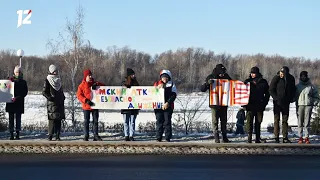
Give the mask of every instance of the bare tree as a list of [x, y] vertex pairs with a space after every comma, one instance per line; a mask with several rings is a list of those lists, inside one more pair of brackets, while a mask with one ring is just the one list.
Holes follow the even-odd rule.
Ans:
[[185, 133], [185, 134], [189, 134], [190, 130], [191, 129], [194, 122], [198, 120], [205, 110], [206, 109], [202, 109], [203, 106], [206, 101], [207, 103], [208, 96], [180, 96], [182, 97], [177, 97], [176, 102], [181, 106], [180, 109], [181, 112], [178, 114], [178, 118], [180, 118], [181, 119], [176, 119], [178, 122], [182, 120], [184, 125]]
[[49, 40], [47, 45], [51, 50], [51, 54], [56, 54], [64, 61], [67, 68], [70, 76], [71, 85], [71, 89], [72, 90], [68, 91], [70, 99], [70, 108], [71, 120], [74, 126], [76, 126], [76, 117], [75, 119], [76, 108], [75, 104], [76, 98], [76, 93], [77, 89], [75, 80], [77, 72], [78, 72], [81, 61], [81, 57], [85, 57], [84, 54], [83, 47], [85, 47], [85, 43], [83, 41], [84, 27], [84, 20], [85, 14], [84, 10], [80, 4], [76, 11], [76, 18], [72, 23], [67, 17], [65, 29], [63, 33], [60, 32], [57, 41]]

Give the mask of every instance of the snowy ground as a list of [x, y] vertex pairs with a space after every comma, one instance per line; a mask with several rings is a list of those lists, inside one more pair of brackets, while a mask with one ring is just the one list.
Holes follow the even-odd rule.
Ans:
[[[193, 109], [201, 105], [200, 109], [202, 112], [197, 114], [196, 121], [201, 122], [211, 123], [211, 117], [210, 108], [208, 107], [209, 101], [208, 103], [207, 93], [193, 93], [191, 94], [181, 94], [179, 95], [175, 104], [175, 112], [173, 116], [173, 122], [175, 122], [179, 115], [183, 115], [179, 111], [185, 108], [188, 110]], [[34, 92], [30, 92], [25, 100], [25, 113], [22, 117], [22, 126], [28, 126], [32, 125], [37, 126], [47, 126], [46, 100], [40, 93]], [[273, 134], [266, 132], [266, 129], [269, 124], [273, 123], [273, 105], [271, 98], [264, 114], [262, 126], [263, 131], [265, 131], [262, 135], [263, 138], [270, 139], [272, 143]], [[121, 112], [101, 112], [100, 114], [99, 121], [104, 122], [106, 126], [111, 126], [123, 122]], [[175, 134], [174, 137], [175, 141], [189, 141], [201, 142], [211, 140], [211, 134], [205, 133], [204, 134], [198, 133], [189, 135], [181, 134]], [[155, 122], [155, 116], [153, 112], [145, 112], [141, 111], [137, 118], [137, 125], [140, 123], [144, 124], [148, 122]], [[32, 132], [24, 132], [23, 137], [27, 139], [33, 139], [38, 140], [46, 137], [46, 133]], [[82, 139], [82, 132], [78, 133], [64, 132], [63, 139], [66, 140], [78, 140]], [[295, 112], [295, 107], [292, 103], [290, 107], [289, 124], [291, 126], [297, 126], [297, 118]], [[229, 107], [228, 114], [228, 122], [236, 123], [236, 115], [239, 107]], [[110, 133], [106, 132], [101, 134], [105, 140], [122, 140], [122, 134]], [[137, 136], [137, 140], [152, 140], [154, 136], [153, 135], [143, 133]], [[234, 141], [241, 142], [245, 142], [247, 136], [235, 136], [229, 133], [229, 137]], [[80, 110], [76, 118], [81, 122], [83, 118]], [[0, 138], [7, 138], [7, 133], [0, 133]], [[290, 135], [292, 138], [296, 138], [296, 131], [294, 130]], [[319, 136], [313, 136], [314, 141], [318, 142]], [[66, 100], [65, 105], [68, 106], [68, 100]], [[187, 103], [187, 108], [183, 106]]]

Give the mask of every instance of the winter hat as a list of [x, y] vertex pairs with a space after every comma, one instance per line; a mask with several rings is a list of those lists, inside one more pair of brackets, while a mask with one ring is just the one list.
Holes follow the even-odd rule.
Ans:
[[14, 73], [21, 72], [21, 70], [20, 66], [16, 65], [18, 66], [15, 66], [14, 71]]
[[220, 74], [224, 74], [226, 72], [226, 68], [221, 64], [217, 64], [215, 68], [218, 73]]
[[51, 64], [49, 67], [49, 71], [50, 73], [57, 72], [57, 67], [55, 65]]
[[280, 72], [284, 72], [282, 73], [287, 74], [289, 73], [289, 68], [287, 66], [283, 66], [280, 70]]
[[127, 76], [134, 75], [135, 73], [131, 68], [127, 68]]
[[85, 80], [88, 75], [92, 75], [92, 73], [88, 68], [87, 70], [84, 70], [83, 75], [84, 73], [84, 78]]
[[303, 71], [300, 73], [300, 77], [304, 76], [307, 77], [308, 77], [308, 72], [307, 71]]
[[252, 67], [250, 71], [250, 73], [257, 74], [261, 73], [260, 72], [259, 68], [255, 66], [256, 67]]

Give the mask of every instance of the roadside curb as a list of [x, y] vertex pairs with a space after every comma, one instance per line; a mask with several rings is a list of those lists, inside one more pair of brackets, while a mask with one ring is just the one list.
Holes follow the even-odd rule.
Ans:
[[166, 155], [217, 155], [221, 154], [236, 155], [320, 155], [320, 145], [316, 144], [303, 145], [295, 144], [252, 144], [232, 143], [228, 144], [220, 143], [222, 144], [206, 143], [192, 143], [188, 142], [178, 143], [174, 142], [170, 143], [164, 142], [159, 143], [155, 142], [110, 142], [106, 141], [100, 142], [65, 141], [59, 142], [54, 142], [16, 141], [0, 141], [0, 153], [3, 154], [114, 154], [123, 155], [127, 154]]

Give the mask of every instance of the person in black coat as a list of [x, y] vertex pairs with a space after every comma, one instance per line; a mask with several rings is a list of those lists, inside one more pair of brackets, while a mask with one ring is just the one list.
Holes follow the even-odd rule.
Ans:
[[60, 76], [59, 76], [57, 67], [54, 65], [50, 65], [49, 68], [49, 73], [46, 78], [44, 83], [42, 95], [47, 99], [47, 113], [49, 122], [48, 131], [48, 140], [51, 141], [53, 137], [53, 134], [57, 135], [56, 136], [56, 140], [60, 142], [61, 122], [64, 118], [65, 120], [65, 113], [64, 102], [65, 98], [64, 93], [62, 88]]
[[[124, 129], [125, 141], [134, 141], [134, 137], [135, 127], [135, 121], [139, 112], [139, 110], [137, 109], [129, 109], [131, 110], [126, 109], [122, 109], [121, 112], [121, 114], [123, 114], [124, 125]], [[131, 68], [127, 68], [127, 75], [125, 79], [126, 80], [122, 82], [122, 86], [126, 88], [130, 88], [133, 86], [139, 86], [139, 84], [136, 78], [135, 73]]]
[[14, 140], [14, 116], [16, 120], [16, 139], [20, 139], [21, 123], [21, 115], [24, 114], [24, 98], [27, 96], [28, 92], [28, 88], [27, 83], [23, 78], [23, 74], [20, 67], [16, 66], [14, 69], [14, 74], [13, 76], [9, 78], [13, 83], [14, 81], [14, 98], [12, 98], [12, 102], [8, 103], [6, 103], [6, 110], [9, 114], [9, 122], [10, 140]]
[[[212, 114], [212, 122], [213, 132], [215, 137], [215, 141], [216, 143], [220, 143], [218, 128], [218, 119], [220, 119], [221, 123], [221, 130], [223, 138], [223, 142], [226, 143], [232, 142], [227, 139], [227, 128], [226, 130], [227, 122], [227, 106], [223, 106], [211, 105], [209, 107], [211, 108]], [[231, 80], [231, 77], [225, 72], [227, 71], [225, 67], [221, 64], [217, 64], [212, 73], [206, 77], [205, 83], [201, 85], [200, 89], [202, 92], [206, 92], [210, 88], [210, 84], [211, 84], [215, 81], [212, 79], [224, 79]]]
[[289, 109], [290, 103], [294, 102], [295, 94], [296, 93], [295, 78], [289, 73], [289, 69], [287, 66], [283, 66], [277, 74], [273, 78], [270, 84], [269, 91], [273, 99], [274, 109], [273, 108], [274, 114], [274, 132], [276, 143], [279, 143], [279, 133], [280, 129], [279, 125], [280, 119], [280, 113], [282, 113], [282, 125], [283, 143], [291, 143], [291, 142], [288, 138], [288, 127]]
[[248, 131], [248, 143], [252, 143], [253, 124], [253, 120], [255, 125], [254, 127], [256, 136], [255, 143], [261, 143], [260, 139], [261, 129], [261, 125], [263, 118], [263, 113], [269, 101], [270, 96], [269, 91], [269, 87], [268, 83], [262, 76], [258, 67], [252, 67], [251, 69], [249, 78], [244, 81], [245, 84], [250, 83], [250, 90], [249, 103], [245, 106], [244, 106], [246, 110], [247, 111], [246, 116]]

